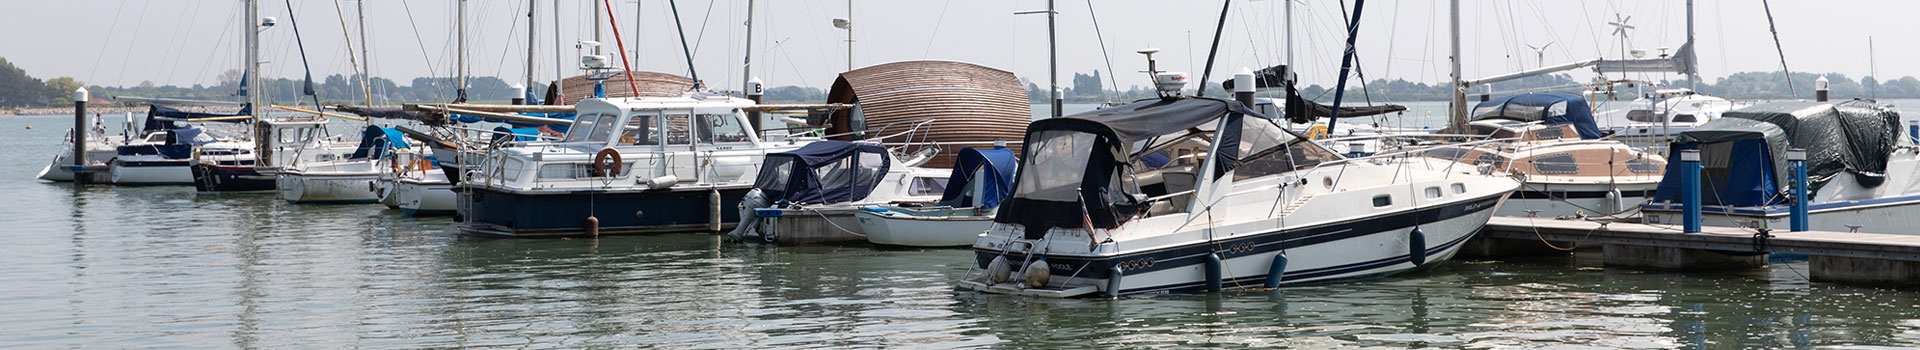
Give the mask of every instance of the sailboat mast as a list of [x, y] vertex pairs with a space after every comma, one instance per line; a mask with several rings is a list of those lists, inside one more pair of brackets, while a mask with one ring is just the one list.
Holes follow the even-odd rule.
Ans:
[[847, 71], [852, 71], [853, 69], [854, 51], [853, 22], [853, 0], [847, 0], [848, 14], [847, 39]]
[[1055, 0], [1048, 0], [1048, 23], [1049, 61], [1050, 65], [1049, 72], [1050, 84], [1049, 101], [1052, 117], [1063, 117], [1063, 109], [1061, 92], [1058, 81], [1056, 19]]
[[[743, 79], [741, 89], [743, 96], [748, 93], [748, 86], [753, 76], [751, 72], [752, 63], [753, 35], [754, 1], [748, 0], [747, 5], [745, 44], [745, 49], [743, 55]], [[636, 41], [639, 36], [636, 35]]]
[[1288, 72], [1294, 71], [1294, 41], [1292, 21], [1293, 17], [1293, 0], [1283, 0], [1284, 17], [1283, 22], [1284, 27], [1285, 51], [1285, 63]]
[[456, 96], [455, 101], [464, 103], [467, 99], [467, 60], [466, 37], [467, 31], [466, 0], [457, 0], [457, 15], [457, 59], [456, 70], [457, 74], [456, 87]]
[[[602, 43], [606, 42], [602, 38], [602, 31], [601, 24], [603, 20], [603, 13], [600, 7], [597, 3], [603, 0], [593, 0], [592, 8], [593, 32], [593, 40], [596, 42]], [[591, 51], [591, 54], [596, 55], [601, 54], [600, 46], [594, 46]]]
[[565, 98], [564, 80], [566, 76], [564, 74], [564, 62], [568, 61], [563, 54], [561, 39], [560, 23], [559, 19], [560, 15], [560, 0], [554, 0], [551, 11], [554, 17], [553, 23], [554, 31], [554, 50], [556, 59], [555, 64], [555, 74], [554, 90], [555, 101], [549, 101], [548, 104], [564, 104]]
[[[335, 0], [336, 13], [339, 18], [342, 30], [343, 37], [346, 41], [348, 48], [347, 52], [350, 62], [350, 66], [354, 71], [356, 78], [364, 77], [364, 74], [359, 63], [359, 58], [352, 51], [353, 40], [344, 17], [344, 12], [340, 5], [339, 1]], [[367, 88], [366, 80], [361, 79], [355, 79], [359, 84], [364, 92]], [[371, 107], [372, 103], [370, 93], [366, 99], [366, 105]], [[363, 40], [362, 45], [366, 45]]]
[[1466, 131], [1466, 108], [1465, 87], [1462, 82], [1460, 31], [1460, 0], [1450, 0], [1450, 70], [1452, 97], [1452, 101], [1449, 108], [1449, 129], [1453, 132], [1458, 133]]
[[[246, 20], [242, 22], [246, 49], [243, 77], [240, 83], [244, 87], [241, 92], [246, 95], [247, 108], [256, 116], [256, 120], [268, 120], [263, 117], [267, 114], [261, 94], [265, 90], [260, 87], [259, 30], [260, 19], [258, 0], [246, 0]], [[256, 167], [274, 167], [269, 141], [271, 134], [268, 123], [256, 122], [254, 126], [254, 150]]]
[[370, 108], [374, 103], [371, 94], [371, 90], [370, 77], [371, 73], [370, 66], [369, 43], [366, 34], [365, 7], [364, 5], [367, 0], [357, 0], [358, 23], [361, 46], [361, 61], [363, 75], [360, 77], [363, 87], [363, 93]]
[[[528, 11], [528, 30], [525, 84], [526, 89], [521, 93], [527, 93], [535, 88], [535, 66], [536, 42], [537, 44], [535, 15], [537, 11], [537, 4], [538, 0], [529, 0]], [[527, 96], [516, 96], [525, 99]], [[527, 99], [524, 101], [531, 101], [531, 99]]]
[[[1687, 23], [1686, 27], [1687, 33], [1687, 44], [1691, 45], [1695, 43], [1695, 26], [1694, 0], [1687, 0], [1685, 3], [1686, 7]], [[1688, 77], [1688, 89], [1693, 90], [1697, 88], [1698, 76], [1698, 69], [1696, 67], [1691, 69], [1693, 71], [1687, 73]]]

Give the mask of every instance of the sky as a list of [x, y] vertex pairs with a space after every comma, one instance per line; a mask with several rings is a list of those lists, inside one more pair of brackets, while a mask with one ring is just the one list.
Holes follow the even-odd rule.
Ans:
[[[1047, 15], [1014, 13], [1046, 9], [1047, 0], [759, 0], [754, 3], [752, 74], [771, 85], [827, 86], [847, 67], [847, 31], [832, 27], [831, 18], [848, 16], [852, 4], [853, 66], [926, 59], [969, 62], [1010, 71], [1043, 87], [1048, 85]], [[64, 1], [0, 0], [0, 6], [16, 14], [0, 24], [0, 55], [42, 79], [68, 75], [92, 85], [212, 85], [223, 70], [240, 69], [242, 1], [86, 0]], [[266, 0], [261, 5], [262, 16], [275, 17], [279, 24], [262, 32], [265, 77], [298, 77], [302, 74], [301, 44], [315, 77], [353, 72], [349, 53], [361, 47], [357, 10], [363, 5], [372, 74], [407, 84], [413, 77], [452, 77], [455, 64], [456, 0]], [[1661, 47], [1676, 48], [1686, 41], [1684, 1], [1460, 0], [1464, 76], [1474, 78], [1578, 59], [1622, 56], [1622, 39], [1607, 22], [1627, 18], [1626, 47], [1657, 54]], [[1056, 2], [1060, 85], [1071, 86], [1071, 73], [1101, 70], [1118, 89], [1148, 85], [1144, 58], [1134, 51], [1155, 46], [1163, 70], [1184, 71], [1199, 79], [1222, 7], [1220, 1], [1085, 0]], [[1868, 36], [1874, 36], [1878, 73], [1885, 77], [1920, 76], [1920, 67], [1896, 63], [1920, 61], [1920, 45], [1904, 33], [1920, 1], [1776, 1], [1771, 4], [1787, 65], [1795, 71], [1842, 73], [1854, 78], [1869, 75]], [[689, 75], [683, 35], [700, 79], [719, 89], [736, 89], [743, 82], [748, 0], [612, 0], [613, 13], [635, 69]], [[1216, 82], [1243, 68], [1256, 69], [1285, 62], [1284, 4], [1294, 1], [1294, 60], [1304, 84], [1334, 85], [1341, 56], [1343, 3], [1332, 0], [1233, 0], [1213, 70]], [[1435, 83], [1448, 80], [1447, 1], [1373, 1], [1363, 8], [1356, 58], [1367, 77]], [[1778, 71], [1781, 64], [1760, 0], [1702, 1], [1696, 3], [1695, 28], [1701, 74], [1706, 81], [1738, 71]], [[527, 0], [469, 0], [468, 65], [471, 74], [521, 82], [527, 78]], [[593, 39], [591, 0], [534, 0], [534, 80], [552, 81], [559, 56], [565, 75], [576, 75], [576, 41]], [[601, 41], [617, 62], [614, 34], [607, 28]], [[1574, 71], [1578, 80], [1594, 76], [1588, 71]], [[295, 19], [304, 40], [296, 45]], [[1551, 44], [1538, 53], [1526, 46]], [[680, 27], [671, 13], [677, 5]]]

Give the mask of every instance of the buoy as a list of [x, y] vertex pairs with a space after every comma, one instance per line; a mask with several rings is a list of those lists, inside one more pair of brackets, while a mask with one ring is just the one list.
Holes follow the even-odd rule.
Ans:
[[586, 231], [589, 236], [599, 236], [599, 220], [594, 216], [590, 216], [586, 218]]
[[1109, 275], [1106, 284], [1106, 288], [1105, 292], [1108, 297], [1115, 297], [1119, 296], [1121, 290], [1123, 274], [1123, 269], [1118, 266], [1109, 267]]
[[993, 284], [1003, 283], [1009, 279], [1011, 272], [1009, 264], [1004, 256], [998, 256], [992, 260], [987, 268], [989, 281]]
[[28, 130], [30, 130], [34, 128], [30, 125], [28, 125], [24, 128]]
[[1409, 241], [1409, 248], [1410, 262], [1417, 266], [1421, 265], [1425, 262], [1426, 256], [1426, 243], [1423, 231], [1417, 227], [1409, 233], [1408, 243]]
[[1048, 282], [1050, 278], [1050, 268], [1043, 258], [1034, 261], [1025, 268], [1024, 273], [1024, 278], [1029, 288], [1038, 287], [1044, 287]]
[[1206, 290], [1209, 292], [1216, 292], [1222, 290], [1222, 275], [1221, 273], [1223, 262], [1218, 253], [1211, 253], [1207, 255], [1205, 267]]
[[1276, 254], [1270, 265], [1266, 278], [1265, 287], [1270, 289], [1273, 288], [1278, 288], [1282, 280], [1283, 275], [1288, 263], [1288, 258], [1284, 250]]

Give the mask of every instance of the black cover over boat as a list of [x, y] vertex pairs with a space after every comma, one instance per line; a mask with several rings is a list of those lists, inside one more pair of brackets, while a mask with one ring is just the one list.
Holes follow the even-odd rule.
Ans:
[[[179, 129], [183, 128], [175, 123], [176, 122], [207, 118], [245, 116], [251, 115], [251, 106], [245, 107], [234, 114], [226, 114], [190, 112], [179, 109], [155, 104], [150, 106], [147, 118], [143, 125], [142, 131], [155, 131]], [[229, 119], [218, 121], [232, 123], [239, 123], [248, 121], [248, 119]]]
[[1480, 103], [1475, 106], [1471, 114], [1473, 120], [1492, 119], [1501, 119], [1528, 122], [1542, 122], [1547, 125], [1572, 124], [1583, 139], [1596, 139], [1602, 136], [1595, 122], [1589, 105], [1585, 99], [1579, 96], [1562, 93], [1533, 93], [1505, 97]]
[[[1810, 191], [1814, 192], [1842, 172], [1851, 173], [1857, 182], [1870, 187], [1883, 183], [1889, 156], [1897, 146], [1900, 135], [1898, 112], [1890, 107], [1869, 102], [1855, 100], [1838, 102], [1797, 101], [1769, 103], [1726, 112], [1720, 118], [1677, 135], [1671, 149], [1673, 155], [1688, 149], [1700, 149], [1708, 171], [1702, 180], [1712, 189], [1729, 191], [1718, 196], [1705, 196], [1708, 203], [1746, 206], [1776, 204], [1783, 202], [1776, 195], [1791, 187], [1786, 152], [1792, 148], [1806, 149]], [[1678, 162], [1671, 162], [1668, 176], [1673, 177], [1662, 181], [1655, 199], [1679, 200]]]
[[[1293, 84], [1285, 78], [1289, 68], [1285, 64], [1254, 71], [1256, 88], [1284, 88], [1286, 92], [1285, 108], [1282, 112], [1289, 121], [1302, 124], [1314, 121], [1332, 114], [1333, 107], [1306, 100], [1299, 95]], [[1405, 106], [1390, 104], [1376, 106], [1340, 107], [1340, 117], [1360, 117], [1401, 112], [1407, 110]], [[1233, 91], [1235, 87], [1235, 81], [1230, 79], [1222, 83], [1224, 90]]]
[[754, 187], [761, 190], [770, 201], [784, 201], [797, 204], [828, 204], [849, 202], [863, 199], [869, 195], [889, 169], [891, 160], [885, 148], [875, 143], [832, 141], [818, 141], [792, 151], [773, 153], [766, 156]]
[[1265, 117], [1235, 101], [1198, 97], [1180, 97], [1149, 100], [1057, 118], [1037, 120], [1029, 124], [1012, 198], [1002, 205], [994, 221], [1001, 223], [1017, 223], [1025, 226], [1029, 237], [1036, 237], [1051, 228], [1079, 228], [1084, 226], [1082, 214], [1097, 228], [1114, 228], [1137, 209], [1128, 206], [1136, 203], [1122, 192], [1111, 188], [1119, 179], [1137, 145], [1164, 135], [1213, 129], [1213, 124], [1225, 118], [1224, 131], [1215, 133], [1212, 140], [1220, 144], [1212, 158], [1215, 178], [1238, 164], [1243, 116]]

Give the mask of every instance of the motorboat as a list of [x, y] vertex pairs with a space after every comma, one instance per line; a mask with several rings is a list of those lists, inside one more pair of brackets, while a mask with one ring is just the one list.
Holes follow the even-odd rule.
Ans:
[[[1721, 118], [1676, 135], [1671, 152], [1698, 151], [1701, 212], [1703, 225], [1750, 228], [1756, 230], [1790, 229], [1792, 203], [1803, 200], [1793, 196], [1793, 154], [1797, 148], [1804, 153], [1807, 193], [1808, 229], [1822, 231], [1912, 234], [1913, 217], [1920, 216], [1920, 154], [1914, 144], [1903, 144], [1899, 112], [1890, 106], [1866, 101], [1855, 100], [1835, 102], [1796, 101], [1761, 104], [1723, 113]], [[1682, 163], [1671, 163], [1652, 202], [1642, 208], [1645, 223], [1672, 225], [1682, 223], [1684, 207]]]
[[760, 195], [750, 195], [743, 209], [751, 210], [754, 216], [729, 234], [736, 238], [793, 244], [824, 243], [839, 241], [866, 241], [862, 226], [854, 215], [867, 206], [906, 203], [931, 203], [941, 198], [947, 185], [950, 170], [922, 168], [919, 164], [902, 162], [889, 147], [871, 141], [817, 141], [795, 150], [767, 154], [753, 188]]
[[190, 168], [196, 190], [203, 193], [277, 193], [277, 174], [281, 165], [328, 160], [341, 156], [343, 145], [324, 136], [328, 121], [327, 117], [310, 115], [257, 116], [256, 132], [248, 137], [206, 144], [195, 149]]
[[[54, 156], [52, 161], [35, 176], [39, 179], [56, 182], [74, 182], [76, 172], [73, 157], [76, 132], [83, 133], [87, 136], [83, 148], [86, 163], [79, 168], [90, 169], [96, 171], [81, 170], [79, 174], [89, 177], [87, 182], [98, 183], [107, 183], [111, 181], [106, 170], [108, 162], [117, 155], [116, 148], [129, 140], [129, 136], [124, 134], [117, 138], [108, 136], [99, 119], [95, 118], [90, 128], [69, 129], [63, 144]], [[131, 114], [129, 114], [127, 125], [131, 128]]]
[[860, 207], [854, 214], [869, 242], [882, 245], [920, 247], [963, 247], [973, 244], [992, 222], [993, 215], [1011, 187], [1018, 161], [1013, 151], [1003, 147], [983, 150], [969, 147], [961, 149], [939, 201], [926, 205], [893, 205]]
[[1412, 149], [1351, 159], [1284, 128], [1279, 121], [1250, 110], [1249, 103], [1199, 97], [1169, 96], [1060, 118], [1038, 120], [1030, 124], [1011, 197], [1001, 205], [990, 228], [974, 243], [975, 266], [955, 287], [987, 293], [1050, 297], [1113, 296], [1162, 291], [1207, 290], [1240, 286], [1285, 286], [1385, 276], [1440, 264], [1450, 258], [1466, 240], [1481, 229], [1519, 182], [1506, 176], [1464, 166], [1432, 169]]
[[[341, 157], [326, 157], [283, 165], [276, 174], [277, 189], [282, 199], [293, 204], [347, 204], [378, 203], [380, 199], [375, 183], [392, 163], [390, 152], [402, 152], [409, 148], [405, 136], [399, 132], [390, 128], [370, 125], [363, 130], [360, 141], [351, 154]], [[328, 148], [318, 148], [313, 151], [326, 152]], [[303, 149], [296, 152], [305, 152], [309, 150]]]
[[1467, 133], [1504, 141], [1466, 146], [1437, 147], [1423, 153], [1439, 162], [1433, 167], [1444, 168], [1459, 163], [1486, 166], [1523, 179], [1523, 187], [1503, 204], [1496, 215], [1518, 217], [1569, 217], [1614, 215], [1631, 211], [1651, 197], [1666, 168], [1666, 158], [1652, 152], [1632, 147], [1621, 141], [1602, 138], [1602, 130], [1596, 126], [1587, 101], [1576, 95], [1557, 93], [1534, 93], [1499, 98], [1479, 103], [1472, 110]]
[[503, 140], [459, 159], [463, 177], [456, 186], [459, 229], [473, 234], [517, 237], [676, 232], [720, 230], [740, 220], [734, 208], [751, 188], [765, 154], [797, 149], [811, 139], [790, 138], [782, 141], [763, 141], [749, 126], [744, 108], [756, 106], [752, 100], [695, 91], [674, 97], [612, 98], [588, 98], [575, 105], [578, 115], [559, 140]]
[[244, 108], [234, 114], [198, 113], [155, 104], [149, 106], [149, 111], [141, 129], [141, 136], [116, 147], [116, 156], [107, 164], [112, 182], [117, 185], [187, 185], [194, 183], [191, 169], [193, 152], [196, 147], [221, 141], [205, 129], [182, 124], [187, 122], [210, 121], [237, 122], [250, 118], [249, 108]]

